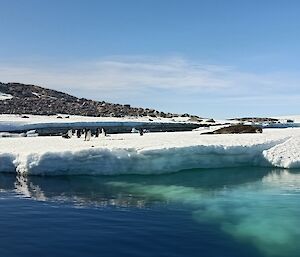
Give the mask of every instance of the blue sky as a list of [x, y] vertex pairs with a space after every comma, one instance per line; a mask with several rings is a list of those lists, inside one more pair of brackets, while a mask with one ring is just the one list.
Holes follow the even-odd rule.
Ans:
[[300, 2], [279, 0], [197, 0], [80, 0], [0, 0], [0, 82], [15, 81], [36, 84], [71, 93], [83, 97], [155, 108], [166, 111], [197, 114], [201, 116], [228, 117], [241, 116], [268, 116], [300, 113], [300, 32]]

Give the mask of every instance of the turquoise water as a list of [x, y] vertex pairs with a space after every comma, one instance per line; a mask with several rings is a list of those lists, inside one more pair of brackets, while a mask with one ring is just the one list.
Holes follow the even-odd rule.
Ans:
[[0, 174], [0, 254], [7, 257], [16, 256], [167, 256], [224, 256], [229, 257], [240, 256], [284, 256], [295, 257], [300, 255], [300, 171], [262, 168], [237, 168], [233, 169], [207, 169], [186, 171], [166, 175], [98, 176], [20, 177], [13, 175]]

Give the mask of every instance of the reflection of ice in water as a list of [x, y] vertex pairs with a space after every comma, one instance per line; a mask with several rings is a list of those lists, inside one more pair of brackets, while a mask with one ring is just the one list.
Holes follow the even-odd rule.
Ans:
[[73, 184], [69, 184], [65, 181], [58, 178], [51, 182], [51, 178], [38, 178], [36, 182], [44, 182], [45, 184], [41, 183], [41, 187], [34, 182], [36, 178], [18, 175], [14, 184], [14, 190], [19, 197], [30, 198], [39, 201], [62, 202], [72, 203], [76, 207], [84, 207], [88, 206], [103, 207], [107, 206], [128, 207], [135, 206], [133, 207], [144, 208], [145, 206], [145, 200], [135, 198], [131, 195], [118, 194], [102, 195], [100, 190], [105, 190], [103, 186], [106, 186], [102, 183], [96, 183], [96, 185], [91, 185], [87, 183], [94, 180], [83, 180], [81, 184], [81, 179], [77, 180], [71, 177], [70, 182], [77, 181]]
[[264, 177], [262, 181], [265, 185], [275, 187], [278, 189], [280, 188], [287, 193], [299, 193], [300, 191], [300, 174], [293, 174], [287, 171], [288, 170], [284, 170], [281, 172], [273, 172]]
[[[143, 207], [149, 201], [156, 201], [173, 202], [187, 205], [192, 208], [192, 214], [195, 220], [200, 223], [213, 222], [220, 224], [221, 229], [239, 241], [253, 244], [267, 256], [299, 256], [300, 248], [298, 242], [300, 238], [300, 220], [299, 216], [300, 210], [299, 198], [300, 194], [300, 173], [291, 173], [285, 170], [281, 171], [274, 171], [264, 176], [247, 177], [244, 181], [239, 177], [236, 183], [228, 184], [219, 181], [233, 182], [232, 174], [224, 171], [223, 175], [218, 172], [208, 176], [203, 173], [188, 175], [183, 173], [182, 177], [177, 177], [173, 175], [162, 177], [144, 177], [140, 179], [132, 179], [121, 177], [102, 178], [98, 180], [88, 179], [71, 179], [72, 183], [53, 180], [47, 187], [48, 177], [43, 180], [33, 179], [20, 176], [15, 183], [16, 191], [24, 196], [39, 200], [70, 201], [81, 207], [91, 204], [98, 206], [114, 205], [125, 207], [132, 206]], [[206, 187], [207, 181], [215, 181], [216, 187], [212, 186]], [[38, 186], [30, 180], [43, 182]], [[246, 172], [255, 172], [255, 169], [251, 169]], [[87, 191], [80, 191], [85, 187]]]
[[33, 183], [29, 182], [27, 177], [25, 176], [17, 176], [16, 178], [16, 182], [14, 183], [15, 187], [15, 191], [20, 195], [24, 197], [32, 198], [41, 201], [45, 201], [46, 199], [43, 192], [42, 191], [39, 186], [34, 185]]

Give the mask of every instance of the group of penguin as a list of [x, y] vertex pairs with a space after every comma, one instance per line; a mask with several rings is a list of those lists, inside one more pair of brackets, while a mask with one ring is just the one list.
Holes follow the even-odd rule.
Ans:
[[72, 138], [73, 135], [75, 135], [78, 137], [76, 138], [81, 138], [82, 135], [84, 135], [84, 140], [89, 142], [92, 136], [99, 137], [100, 134], [104, 136], [108, 135], [107, 134], [105, 129], [103, 128], [98, 128], [96, 129], [94, 134], [92, 134], [92, 130], [90, 129], [84, 128], [86, 129], [79, 129], [75, 130], [69, 129], [66, 133], [62, 135], [62, 137], [68, 139]]

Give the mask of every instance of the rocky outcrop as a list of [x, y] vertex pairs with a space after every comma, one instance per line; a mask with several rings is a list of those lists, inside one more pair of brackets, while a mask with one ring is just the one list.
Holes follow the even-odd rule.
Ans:
[[192, 116], [188, 114], [182, 114], [182, 115], [170, 113], [165, 113], [154, 109], [144, 108], [136, 108], [132, 107], [128, 104], [123, 105], [119, 104], [108, 103], [103, 101], [95, 101], [83, 98], [78, 98], [74, 96], [61, 92], [33, 85], [27, 85], [19, 83], [0, 83], [0, 92], [6, 94], [13, 96], [13, 98], [0, 101], [0, 114], [22, 114], [45, 115], [63, 114], [89, 116], [104, 117], [145, 116], [156, 117], [171, 118], [180, 116], [185, 117], [192, 117], [195, 119], [199, 117], [195, 116]]
[[216, 130], [212, 132], [201, 133], [204, 134], [235, 134], [252, 133], [262, 133], [262, 128], [260, 127], [248, 125], [232, 125], [230, 126], [221, 128]]
[[255, 123], [259, 122], [257, 123], [266, 122], [275, 122], [279, 121], [278, 119], [265, 117], [244, 117], [242, 118], [237, 118], [231, 119], [229, 120], [234, 120], [242, 122], [251, 122]]

